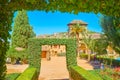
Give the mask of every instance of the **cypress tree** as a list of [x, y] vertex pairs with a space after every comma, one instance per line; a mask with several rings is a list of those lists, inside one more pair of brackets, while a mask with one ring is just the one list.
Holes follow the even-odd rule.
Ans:
[[12, 46], [17, 47], [27, 48], [28, 46], [27, 47], [28, 43], [28, 39], [35, 36], [35, 33], [34, 33], [32, 28], [29, 23], [28, 20], [27, 12], [24, 10], [20, 10], [22, 11], [18, 11], [18, 13], [14, 21], [14, 25], [12, 35]]

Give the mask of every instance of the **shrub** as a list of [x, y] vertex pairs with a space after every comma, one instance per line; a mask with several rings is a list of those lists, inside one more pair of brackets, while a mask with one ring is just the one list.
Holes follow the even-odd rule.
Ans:
[[37, 69], [32, 67], [28, 67], [16, 80], [37, 80], [38, 76], [37, 71]]
[[20, 74], [21, 73], [14, 73], [10, 74], [7, 74], [6, 76], [6, 80], [16, 80], [17, 78]]
[[57, 56], [66, 56], [66, 53], [58, 53]]
[[102, 72], [98, 69], [94, 70], [90, 70], [89, 72], [93, 74], [95, 76], [99, 76], [104, 80], [112, 80], [109, 76], [104, 74], [104, 72]]
[[[88, 54], [84, 53], [80, 53], [80, 58], [83, 59], [88, 59]], [[90, 56], [90, 60], [94, 60], [94, 55], [91, 54]]]
[[88, 57], [89, 56], [85, 53], [80, 53], [80, 58], [83, 59], [87, 59]]
[[99, 61], [103, 61], [106, 65], [116, 66], [120, 66], [120, 61], [116, 59], [113, 59], [105, 57], [101, 57], [97, 56], [97, 59], [98, 57]]
[[71, 66], [70, 69], [70, 75], [73, 80], [104, 80], [98, 76], [94, 75], [86, 70], [78, 66]]
[[16, 59], [20, 58], [22, 61], [27, 60], [29, 55], [28, 54], [27, 50], [25, 49], [21, 51], [18, 51], [14, 48], [16, 47], [11, 47], [7, 52], [7, 57], [10, 57], [11, 58], [11, 62], [14, 64], [15, 59]]

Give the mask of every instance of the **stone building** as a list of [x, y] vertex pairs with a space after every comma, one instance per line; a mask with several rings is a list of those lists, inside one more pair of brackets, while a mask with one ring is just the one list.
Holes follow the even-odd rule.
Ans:
[[47, 58], [47, 55], [52, 56], [57, 56], [57, 55], [62, 53], [66, 53], [66, 46], [64, 45], [42, 45], [42, 58]]

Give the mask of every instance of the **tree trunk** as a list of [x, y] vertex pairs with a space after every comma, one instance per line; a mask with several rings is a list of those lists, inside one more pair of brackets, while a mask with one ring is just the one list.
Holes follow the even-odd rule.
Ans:
[[77, 44], [77, 57], [79, 57], [79, 33], [76, 34]]
[[90, 61], [90, 53], [88, 53], [88, 61]]
[[[91, 51], [87, 50], [88, 57], [88, 61], [90, 61], [90, 52]], [[87, 49], [88, 49], [88, 48], [87, 47]]]

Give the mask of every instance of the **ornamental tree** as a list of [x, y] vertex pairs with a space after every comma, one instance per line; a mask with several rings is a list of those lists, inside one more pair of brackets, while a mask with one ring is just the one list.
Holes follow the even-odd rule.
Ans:
[[86, 28], [83, 26], [78, 25], [80, 24], [74, 24], [72, 27], [70, 34], [71, 37], [75, 37], [77, 40], [77, 55], [79, 58], [79, 43], [81, 38], [80, 35], [81, 33], [81, 35], [86, 32]]
[[[90, 56], [92, 52], [93, 54], [94, 52], [96, 41], [96, 39], [92, 38], [92, 35], [88, 35], [88, 31], [87, 33], [84, 33], [83, 36], [83, 42], [85, 43], [87, 51], [88, 57], [88, 61], [90, 61]], [[92, 51], [91, 52], [90, 54], [90, 52], [88, 50]]]
[[98, 55], [102, 55], [107, 54], [107, 50], [106, 50], [109, 44], [108, 40], [105, 35], [102, 34], [101, 38], [100, 39], [96, 39], [95, 48], [96, 49], [94, 49], [97, 54]]
[[120, 53], [120, 40], [119, 42], [120, 38], [120, 18], [116, 17], [111, 16], [113, 17], [109, 16], [104, 16], [106, 15], [102, 16], [101, 20], [101, 24], [103, 31], [112, 45], [113, 49], [115, 49], [116, 52]]
[[22, 11], [18, 11], [18, 13], [14, 21], [14, 25], [12, 35], [12, 46], [26, 48], [28, 47], [28, 39], [35, 36], [35, 33], [34, 33], [32, 28], [29, 23], [28, 20], [27, 14], [25, 10], [20, 10]]

